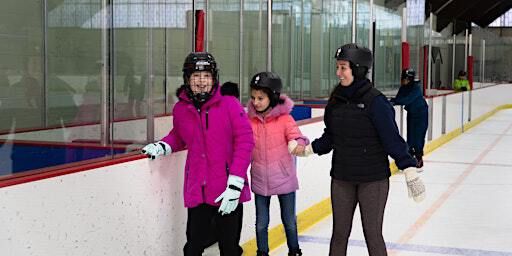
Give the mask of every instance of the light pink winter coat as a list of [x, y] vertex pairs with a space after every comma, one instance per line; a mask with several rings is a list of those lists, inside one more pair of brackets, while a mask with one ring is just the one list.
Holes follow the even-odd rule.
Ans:
[[284, 104], [279, 104], [275, 107], [264, 117], [257, 113], [251, 101], [247, 104], [249, 117], [253, 132], [255, 141], [255, 146], [252, 153], [251, 172], [251, 188], [254, 193], [265, 196], [285, 194], [295, 191], [299, 188], [296, 172], [295, 157], [290, 154], [288, 150], [287, 141], [301, 139], [307, 142], [307, 138], [303, 136], [294, 119], [290, 114], [293, 107], [293, 101], [284, 94], [279, 97], [284, 100]]

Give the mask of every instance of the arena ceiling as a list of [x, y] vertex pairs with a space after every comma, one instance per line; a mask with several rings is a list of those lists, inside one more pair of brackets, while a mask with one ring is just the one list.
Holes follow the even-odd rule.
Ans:
[[458, 34], [466, 28], [467, 24], [474, 23], [481, 27], [486, 27], [495, 20], [512, 8], [512, 0], [427, 0], [426, 5], [426, 17], [428, 17], [428, 13], [431, 12], [437, 15], [437, 24], [436, 31], [440, 31], [450, 24], [452, 22], [454, 22], [454, 33]]

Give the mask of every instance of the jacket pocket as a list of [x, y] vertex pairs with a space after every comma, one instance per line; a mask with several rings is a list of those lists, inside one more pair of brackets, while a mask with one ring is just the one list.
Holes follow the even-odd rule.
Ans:
[[187, 193], [189, 184], [189, 169], [190, 169], [187, 165], [185, 169], [184, 186], [184, 192]]
[[279, 190], [281, 189], [288, 184], [292, 177], [290, 176], [292, 175], [290, 165], [286, 160], [281, 160], [280, 158], [274, 166], [273, 171], [273, 176], [272, 173], [269, 177], [268, 184], [268, 188], [273, 191], [275, 190]]
[[286, 177], [290, 176], [292, 166], [289, 160], [287, 159], [284, 160], [280, 159], [279, 161], [279, 165], [281, 173]]

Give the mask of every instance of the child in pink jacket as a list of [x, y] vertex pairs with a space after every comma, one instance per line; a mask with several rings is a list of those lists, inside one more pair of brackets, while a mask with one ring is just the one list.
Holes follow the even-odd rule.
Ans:
[[239, 245], [243, 216], [243, 203], [250, 200], [250, 191], [247, 180], [247, 169], [250, 163], [250, 157], [254, 145], [252, 131], [246, 114], [240, 102], [234, 97], [221, 95], [217, 63], [211, 54], [206, 52], [192, 52], [186, 57], [183, 67], [183, 73], [184, 85], [178, 91], [179, 100], [173, 108], [173, 127], [169, 134], [159, 141], [149, 144], [143, 148], [142, 152], [152, 159], [162, 155], [167, 155], [184, 149], [188, 149], [185, 168], [183, 192], [185, 205], [187, 212], [186, 236], [187, 240], [183, 250], [185, 256], [193, 256], [202, 255], [205, 245], [208, 241], [208, 232], [212, 222], [216, 222], [220, 256], [242, 256], [243, 250]]
[[[271, 72], [262, 72], [255, 75], [250, 82], [251, 92], [251, 99], [248, 104], [248, 113], [255, 140], [255, 147], [252, 154], [251, 171], [251, 188], [255, 195], [256, 221], [257, 255], [269, 255], [268, 240], [269, 208], [271, 195], [277, 195], [280, 203], [282, 221], [284, 225], [290, 255], [302, 255], [298, 242], [296, 218], [295, 192], [298, 188], [298, 182], [295, 163], [293, 154], [300, 155], [304, 152], [305, 145], [309, 143], [308, 139], [302, 135], [298, 127], [290, 113], [293, 106], [292, 100], [288, 97], [280, 94], [282, 83], [278, 75]], [[295, 140], [297, 145], [290, 154], [288, 150], [288, 142]]]

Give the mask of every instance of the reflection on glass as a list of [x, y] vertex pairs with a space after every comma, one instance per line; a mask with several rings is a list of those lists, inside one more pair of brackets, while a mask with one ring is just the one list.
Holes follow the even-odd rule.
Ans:
[[356, 27], [356, 43], [366, 47], [370, 46], [369, 45], [369, 33], [371, 24], [370, 11], [370, 5], [369, 0], [358, 0], [357, 3]]
[[383, 92], [393, 90], [398, 88], [399, 84], [401, 68], [401, 15], [395, 10], [377, 5], [375, 7], [376, 30], [375, 34], [374, 63], [374, 67], [375, 79], [374, 83], [377, 88]]
[[322, 96], [326, 97], [330, 92], [338, 83], [335, 71], [335, 64], [334, 55], [337, 48], [347, 43], [351, 43], [352, 25], [352, 0], [327, 0], [329, 1], [324, 1], [322, 9], [322, 58]]
[[[483, 82], [488, 83], [494, 81], [512, 81], [512, 58], [510, 58], [512, 51], [512, 40], [500, 36], [488, 30], [477, 27], [473, 27], [472, 30], [473, 37], [472, 42], [473, 40], [472, 54], [474, 58], [474, 82], [482, 82], [482, 75], [483, 77]], [[483, 51], [485, 51], [485, 62], [482, 64]], [[485, 40], [485, 50], [482, 46], [482, 40]]]
[[441, 90], [451, 88], [452, 81], [451, 77], [452, 61], [451, 57], [452, 45], [450, 42], [451, 40], [451, 36], [445, 36], [439, 33], [435, 33], [435, 36], [433, 37], [432, 56], [431, 89]]
[[[115, 103], [113, 131], [114, 142], [131, 145], [135, 148], [145, 143], [147, 136], [147, 123], [148, 106], [152, 106], [153, 114], [155, 118], [155, 129], [161, 121], [170, 123], [169, 117], [163, 117], [167, 113], [171, 113], [172, 108], [177, 101], [176, 90], [183, 82], [181, 69], [183, 60], [191, 49], [192, 33], [192, 2], [183, 0], [173, 0], [145, 3], [134, 3], [127, 0], [116, 0], [113, 5], [114, 19], [114, 51], [115, 67], [113, 88], [116, 96], [114, 98]], [[157, 128], [154, 135], [156, 139], [163, 136]], [[151, 96], [147, 93], [151, 91]]]
[[43, 117], [44, 111], [43, 101], [41, 99], [44, 91], [43, 70], [43, 45], [41, 40], [42, 34], [42, 29], [41, 4], [38, 2], [27, 2], [7, 1], [1, 3], [0, 14], [2, 21], [0, 27], [0, 98], [1, 102], [0, 109], [0, 132], [5, 133], [12, 129], [14, 130], [38, 128], [42, 126], [44, 121]]
[[[302, 61], [296, 55], [301, 53], [301, 31], [300, 27], [301, 23], [301, 7], [300, 2], [295, 4], [291, 1], [282, 0], [280, 1], [273, 1], [272, 24], [272, 70], [277, 73], [281, 77], [283, 84], [283, 92], [292, 97], [297, 97], [296, 91], [300, 88], [300, 83], [296, 82], [301, 80], [300, 70]], [[299, 75], [298, 79], [295, 78]]]
[[244, 44], [243, 51], [243, 71], [242, 80], [240, 86], [242, 101], [245, 102], [249, 99], [249, 82], [252, 76], [258, 72], [266, 70], [267, 52], [267, 0], [244, 0], [243, 12], [244, 18], [244, 23], [243, 27], [244, 31], [244, 36], [243, 40]]
[[[207, 16], [208, 22], [208, 51], [213, 55], [217, 62], [220, 73], [220, 82], [232, 81], [233, 82], [238, 83], [239, 77], [239, 54], [240, 42], [239, 38], [240, 16], [240, 0], [214, 0], [212, 1], [208, 1], [208, 11]], [[247, 31], [248, 33], [252, 33], [254, 31]]]
[[43, 61], [42, 26], [41, 3], [37, 1], [19, 1], [10, 0], [1, 2], [0, 15], [2, 19], [0, 26], [0, 177], [25, 170], [32, 160], [29, 155], [17, 155], [23, 146], [19, 140], [27, 140], [27, 136], [22, 136], [22, 131], [38, 129], [44, 126], [45, 104], [43, 100], [44, 90]]

